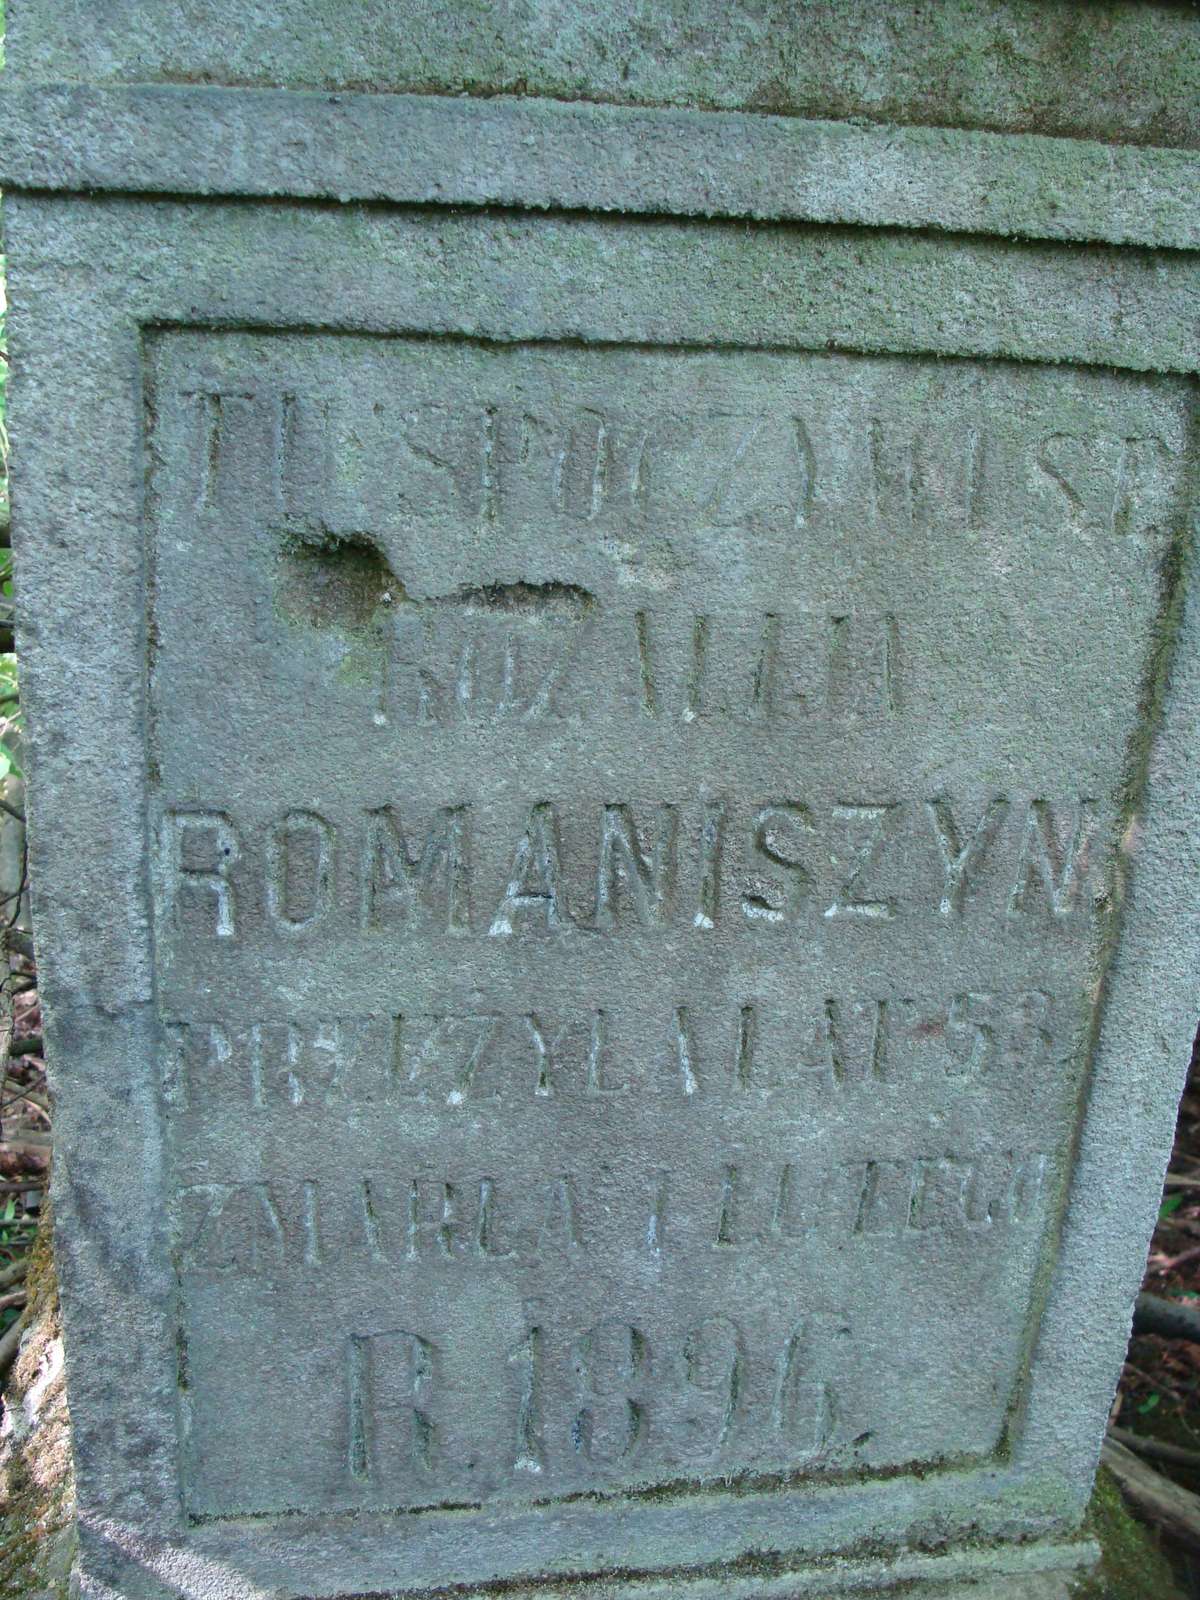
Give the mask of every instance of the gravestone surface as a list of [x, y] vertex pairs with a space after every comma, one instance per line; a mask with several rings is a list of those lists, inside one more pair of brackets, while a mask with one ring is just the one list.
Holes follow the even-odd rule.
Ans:
[[1197, 1010], [1200, 648], [1193, 567], [1197, 21], [1185, 6], [705, 7], [316, 7], [12, 2], [3, 163], [14, 363], [11, 425], [40, 967], [59, 1108], [55, 1187], [85, 1596], [782, 1596], [870, 1592], [1059, 1596], [1093, 1552], [1078, 1531], [1125, 1342]]

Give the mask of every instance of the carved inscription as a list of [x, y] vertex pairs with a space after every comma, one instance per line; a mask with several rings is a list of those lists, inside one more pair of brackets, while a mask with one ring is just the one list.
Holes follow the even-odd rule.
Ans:
[[[906, 665], [901, 624], [895, 615], [796, 612], [690, 613], [646, 609], [609, 611], [584, 590], [560, 585], [514, 585], [465, 590], [415, 603], [380, 558], [373, 592], [354, 615], [336, 615], [334, 625], [344, 637], [342, 660], [358, 658], [372, 686], [371, 721], [375, 727], [451, 728], [480, 723], [531, 723], [596, 716], [598, 710], [705, 727], [729, 721], [774, 726], [887, 721], [902, 705]], [[320, 610], [294, 606], [286, 597], [275, 619], [264, 609], [257, 642], [275, 648], [300, 621], [326, 622]], [[337, 577], [339, 560], [327, 554], [323, 559]]]
[[[1161, 507], [1160, 475], [1176, 451], [1168, 438], [1131, 435], [1118, 425], [1068, 433], [1046, 427], [1012, 432], [1003, 415], [930, 420], [869, 411], [848, 421], [835, 439], [819, 415], [788, 414], [787, 401], [763, 411], [651, 409], [636, 421], [612, 409], [543, 403], [533, 412], [500, 397], [417, 403], [393, 396], [366, 409], [352, 400], [254, 378], [230, 386], [178, 387], [173, 400], [191, 421], [190, 482], [181, 486], [199, 512], [251, 509], [301, 527], [370, 526], [370, 512], [399, 494], [402, 511], [419, 517], [445, 512], [483, 532], [534, 505], [543, 512], [616, 539], [632, 527], [683, 518], [708, 529], [774, 527], [800, 534], [812, 525], [834, 451], [852, 459], [854, 508], [881, 529], [970, 532], [986, 524], [990, 503], [1007, 477], [1026, 479], [1031, 493], [1054, 492], [1073, 527], [1123, 535], [1140, 530]], [[338, 470], [339, 451], [351, 442], [361, 470], [352, 477]]]
[[[188, 1514], [201, 1517], [459, 1508], [466, 1520], [501, 1503], [754, 1488], [808, 1473], [861, 1475], [989, 1460], [1018, 1425], [1042, 1282], [1067, 1191], [1103, 976], [1137, 849], [1139, 693], [1154, 677], [1178, 535], [1189, 395], [1173, 380], [996, 362], [389, 336], [173, 330], [148, 337], [147, 631], [152, 887]], [[201, 671], [220, 641], [221, 681]]]
[[186, 1184], [179, 1192], [181, 1266], [186, 1272], [246, 1277], [317, 1268], [441, 1265], [470, 1269], [519, 1261], [530, 1266], [602, 1253], [618, 1240], [629, 1255], [681, 1256], [707, 1250], [777, 1253], [808, 1240], [903, 1237], [924, 1233], [985, 1233], [1030, 1223], [1039, 1216], [1047, 1156], [1006, 1152], [994, 1157], [922, 1156], [900, 1160], [879, 1157], [830, 1166], [799, 1157], [771, 1166], [719, 1162], [706, 1172], [654, 1170], [637, 1186], [623, 1188], [613, 1171], [547, 1173], [526, 1181], [467, 1173], [400, 1176], [386, 1171], [355, 1179], [306, 1179], [296, 1183], [242, 1182]]
[[335, 643], [333, 681], [351, 661], [369, 687], [372, 725], [439, 729], [491, 723], [530, 723], [611, 714], [695, 724], [698, 730], [728, 721], [779, 726], [889, 721], [902, 707], [906, 661], [900, 620], [892, 614], [845, 610], [687, 611], [674, 606], [607, 605], [578, 585], [513, 583], [466, 588], [416, 599], [390, 566], [383, 537], [369, 532], [296, 534], [280, 527], [267, 532], [280, 554], [274, 604], [265, 597], [256, 609], [254, 631], [269, 672], [272, 658], [315, 629]]
[[292, 807], [258, 830], [218, 808], [170, 809], [160, 823], [159, 854], [166, 918], [196, 936], [224, 939], [264, 927], [285, 937], [333, 929], [398, 937], [605, 934], [688, 925], [709, 930], [731, 923], [749, 931], [791, 926], [818, 918], [876, 923], [927, 910], [952, 921], [973, 908], [1017, 917], [1067, 919], [1092, 910], [1086, 891], [1096, 860], [1096, 802], [1086, 797], [1018, 798], [993, 794], [953, 803], [943, 795], [919, 803], [890, 799], [818, 805], [802, 799], [667, 801], [644, 807], [614, 801], [580, 809], [547, 799], [517, 808], [512, 835], [499, 838], [467, 800], [405, 816], [395, 804], [372, 808], [341, 823], [314, 811]]
[[168, 1021], [164, 1087], [170, 1105], [202, 1116], [216, 1098], [246, 1113], [307, 1117], [313, 1107], [404, 1104], [414, 1099], [453, 1109], [596, 1101], [632, 1096], [670, 1101], [679, 1095], [730, 1102], [765, 1095], [802, 1104], [836, 1093], [871, 1093], [877, 1085], [932, 1082], [948, 1090], [987, 1082], [996, 1075], [1035, 1090], [1040, 1077], [1062, 1067], [1073, 1046], [1060, 1021], [1063, 1006], [1042, 990], [1005, 992], [969, 991], [934, 997], [840, 995], [781, 1004], [755, 998], [726, 1011], [696, 1000], [665, 1011], [648, 1033], [645, 1016], [601, 1009], [571, 1014], [558, 1006], [517, 1013], [496, 1011], [338, 1018], [314, 1022]]
[[[371, 686], [360, 707], [380, 729], [638, 714], [708, 727], [731, 719], [783, 727], [888, 721], [902, 712], [922, 655], [909, 638], [912, 620], [888, 605], [848, 604], [846, 581], [836, 604], [726, 601], [719, 609], [686, 604], [689, 557], [719, 548], [721, 539], [768, 541], [769, 560], [790, 572], [796, 561], [782, 552], [841, 550], [845, 527], [872, 541], [945, 540], [950, 560], [1003, 526], [1041, 519], [1072, 540], [1163, 538], [1180, 444], [1148, 423], [1105, 414], [1064, 432], [1058, 409], [932, 392], [889, 406], [887, 391], [850, 403], [835, 362], [825, 366], [826, 405], [788, 383], [779, 362], [765, 363], [771, 400], [742, 393], [700, 409], [682, 363], [667, 360], [632, 408], [585, 393], [591, 383], [552, 381], [539, 353], [463, 351], [460, 394], [420, 377], [419, 346], [399, 352], [417, 371], [363, 400], [355, 383], [345, 391], [258, 365], [232, 383], [182, 381], [170, 389], [171, 425], [188, 465], [173, 488], [180, 510], [200, 519], [248, 518], [275, 559], [250, 601], [261, 672], [287, 670], [290, 650], [322, 635], [325, 686], [336, 691], [356, 677]], [[499, 552], [531, 527], [565, 558], [556, 575], [434, 583], [416, 528], [435, 540], [447, 527]], [[602, 593], [596, 575], [619, 574], [619, 593]]]
[[[835, 1385], [823, 1374], [852, 1332], [845, 1318], [830, 1314], [800, 1322], [785, 1333], [778, 1350], [766, 1349], [761, 1334], [722, 1314], [694, 1321], [665, 1348], [637, 1325], [611, 1320], [575, 1330], [530, 1325], [506, 1353], [506, 1371], [497, 1377], [508, 1407], [494, 1446], [510, 1473], [533, 1483], [548, 1473], [601, 1482], [614, 1470], [672, 1470], [684, 1476], [715, 1467], [728, 1451], [763, 1445], [804, 1464], [819, 1461], [850, 1429]], [[418, 1334], [391, 1331], [349, 1335], [345, 1347], [349, 1478], [363, 1488], [432, 1487], [445, 1458], [456, 1446], [438, 1415], [445, 1403], [437, 1388], [443, 1353]]]

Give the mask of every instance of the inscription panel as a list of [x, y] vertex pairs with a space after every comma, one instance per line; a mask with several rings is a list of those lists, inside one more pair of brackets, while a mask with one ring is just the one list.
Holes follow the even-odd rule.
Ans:
[[1188, 390], [1174, 380], [970, 361], [487, 344], [458, 339], [168, 332], [147, 342], [151, 816], [163, 1097], [169, 1130], [187, 1505], [193, 1516], [462, 1505], [958, 1463], [997, 1452], [1014, 1426], [1085, 1079], [1097, 992], [1136, 838], [1136, 708], [1153, 677], [1180, 517]]

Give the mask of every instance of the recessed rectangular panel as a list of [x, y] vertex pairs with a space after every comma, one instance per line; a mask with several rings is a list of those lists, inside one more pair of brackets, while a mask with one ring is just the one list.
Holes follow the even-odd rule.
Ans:
[[497, 1505], [959, 1464], [1002, 1451], [1013, 1430], [1069, 1169], [1105, 955], [1122, 902], [1122, 853], [1135, 840], [1139, 718], [1157, 670], [1177, 541], [1188, 390], [1183, 380], [982, 361], [197, 330], [147, 338], [151, 833], [188, 1511], [194, 1517]]

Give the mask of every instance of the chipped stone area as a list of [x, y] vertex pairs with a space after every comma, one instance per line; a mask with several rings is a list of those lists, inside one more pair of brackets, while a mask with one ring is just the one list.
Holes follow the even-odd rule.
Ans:
[[75, 1496], [64, 1373], [63, 1341], [47, 1214], [35, 1242], [27, 1283], [29, 1302], [20, 1349], [6, 1382], [0, 1426], [0, 1600], [66, 1600], [75, 1546], [74, 1516]]

